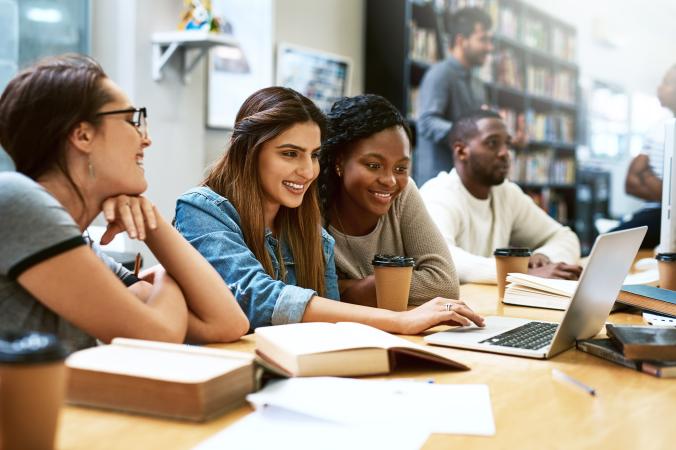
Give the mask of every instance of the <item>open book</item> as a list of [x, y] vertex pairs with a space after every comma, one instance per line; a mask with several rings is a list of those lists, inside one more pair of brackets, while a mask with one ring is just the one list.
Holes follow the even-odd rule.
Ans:
[[[509, 284], [506, 287], [503, 302], [507, 304], [562, 310], [566, 309], [577, 287], [578, 281], [551, 279], [520, 273], [509, 273], [506, 279]], [[658, 274], [656, 269], [629, 275], [625, 278], [625, 284], [655, 284], [658, 280]]]
[[302, 323], [265, 327], [260, 327], [255, 330], [257, 348], [256, 352], [262, 360], [289, 376], [357, 376], [389, 373], [400, 359], [426, 361], [446, 368], [468, 370], [468, 367], [445, 356], [442, 351], [417, 344], [369, 326], [350, 322], [332, 323]]
[[196, 421], [203, 421], [245, 403], [245, 396], [254, 391], [254, 358], [252, 354], [192, 346], [122, 338], [115, 338], [111, 344], [78, 351], [67, 358], [66, 362], [69, 372], [67, 399], [70, 403]]

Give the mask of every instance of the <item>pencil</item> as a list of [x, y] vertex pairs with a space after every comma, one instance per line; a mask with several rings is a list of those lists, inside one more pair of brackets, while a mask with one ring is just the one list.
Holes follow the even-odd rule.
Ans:
[[134, 270], [134, 276], [138, 277], [139, 272], [141, 265], [141, 254], [139, 253], [138, 252], [135, 259]]

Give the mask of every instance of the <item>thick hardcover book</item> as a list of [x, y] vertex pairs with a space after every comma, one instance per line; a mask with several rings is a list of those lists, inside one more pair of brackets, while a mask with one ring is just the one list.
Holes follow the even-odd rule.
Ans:
[[400, 362], [404, 359], [408, 362], [425, 362], [448, 369], [468, 370], [468, 367], [451, 359], [440, 350], [416, 344], [404, 339], [366, 325], [345, 322], [343, 323], [303, 323], [265, 327], [259, 327], [255, 331], [258, 356], [288, 376], [357, 376], [389, 373]]
[[69, 372], [67, 400], [74, 404], [195, 421], [204, 421], [245, 403], [245, 396], [254, 391], [254, 356], [251, 354], [191, 346], [130, 339], [115, 338], [111, 344], [87, 349], [73, 353], [66, 362]]
[[623, 354], [626, 358], [640, 360], [669, 361], [676, 360], [676, 328], [672, 328], [649, 326], [615, 325], [610, 324], [606, 324], [606, 330], [608, 336]]
[[641, 366], [641, 363], [625, 357], [619, 349], [614, 345], [610, 339], [606, 338], [600, 338], [596, 339], [590, 339], [580, 340], [575, 343], [578, 350], [588, 353], [632, 369], [640, 370]]
[[642, 363], [642, 371], [662, 378], [676, 378], [676, 361], [647, 361]]
[[645, 310], [676, 317], [676, 291], [658, 288], [653, 286], [641, 285], [624, 285], [618, 295], [617, 302], [621, 303]]
[[651, 375], [663, 378], [672, 378], [676, 377], [676, 361], [638, 361], [627, 358], [621, 352], [609, 338], [599, 338], [597, 339], [589, 339], [577, 341], [576, 346], [578, 350], [588, 353], [629, 368], [641, 371]]

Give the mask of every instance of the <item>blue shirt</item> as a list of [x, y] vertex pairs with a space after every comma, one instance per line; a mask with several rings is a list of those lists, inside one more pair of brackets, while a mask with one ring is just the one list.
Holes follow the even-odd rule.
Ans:
[[[275, 274], [274, 278], [269, 275], [245, 242], [238, 212], [230, 201], [207, 187], [197, 187], [180, 196], [177, 202], [175, 224], [178, 230], [207, 260], [218, 272], [228, 285], [251, 323], [251, 330], [261, 326], [301, 322], [307, 305], [316, 292], [296, 285], [296, 276], [293, 257], [288, 246], [282, 243], [281, 252], [286, 270], [286, 281], [280, 281], [280, 268], [276, 250], [279, 242], [268, 229], [265, 234], [265, 246], [271, 258]], [[334, 258], [334, 240], [322, 227], [321, 231], [326, 265], [325, 274], [325, 297], [338, 301], [339, 293]]]

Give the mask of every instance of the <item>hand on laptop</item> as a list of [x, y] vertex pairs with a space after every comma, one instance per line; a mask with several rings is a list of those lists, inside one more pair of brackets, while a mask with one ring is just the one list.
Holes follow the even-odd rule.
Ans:
[[[434, 326], [440, 325], [463, 326], [469, 326], [472, 322], [481, 328], [485, 325], [483, 317], [476, 313], [462, 301], [458, 300], [437, 297], [419, 306], [414, 309], [399, 313], [398, 312], [399, 328], [398, 334], [417, 334]], [[451, 305], [446, 308], [446, 304]]]
[[529, 267], [528, 274], [546, 278], [573, 280], [578, 279], [582, 271], [582, 267], [578, 265], [572, 265], [561, 262], [555, 263], [548, 262], [544, 265]]

